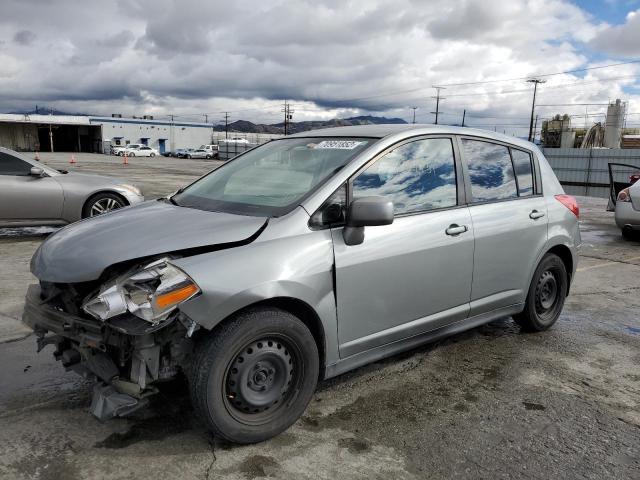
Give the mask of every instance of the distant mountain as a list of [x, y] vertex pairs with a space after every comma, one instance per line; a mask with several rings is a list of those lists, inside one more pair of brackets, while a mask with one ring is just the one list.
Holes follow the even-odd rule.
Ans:
[[[289, 133], [295, 133], [323, 128], [358, 125], [377, 124], [406, 124], [407, 122], [400, 118], [391, 118], [371, 116], [357, 116], [344, 119], [335, 119], [320, 121], [314, 121], [292, 122], [289, 125]], [[251, 122], [243, 120], [239, 120], [229, 124], [229, 130], [244, 133], [263, 133], [280, 134], [284, 133], [284, 126], [282, 122], [274, 124], [255, 124]], [[217, 131], [225, 131], [224, 125], [217, 125], [213, 128]]]
[[10, 114], [27, 115], [33, 115], [37, 114], [42, 115], [46, 115], [53, 114], [51, 115], [72, 116], [87, 116], [87, 113], [71, 113], [57, 110], [53, 109], [53, 110], [45, 108], [38, 108], [37, 110], [25, 111], [17, 111], [9, 112]]

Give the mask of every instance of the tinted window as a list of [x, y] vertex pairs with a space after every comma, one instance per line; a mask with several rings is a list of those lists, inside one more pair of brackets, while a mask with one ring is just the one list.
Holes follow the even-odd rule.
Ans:
[[353, 184], [353, 197], [357, 198], [375, 195], [388, 197], [393, 201], [395, 214], [399, 214], [455, 206], [457, 202], [456, 176], [452, 143], [450, 139], [424, 139], [402, 145], [383, 156], [354, 179]]
[[519, 196], [528, 196], [533, 195], [533, 175], [531, 159], [531, 155], [524, 151], [513, 149], [511, 151], [518, 187]]
[[463, 139], [462, 143], [471, 181], [473, 201], [478, 202], [518, 197], [511, 158], [507, 147], [482, 141]]
[[31, 166], [30, 164], [16, 157], [0, 151], [0, 175], [30, 175]]

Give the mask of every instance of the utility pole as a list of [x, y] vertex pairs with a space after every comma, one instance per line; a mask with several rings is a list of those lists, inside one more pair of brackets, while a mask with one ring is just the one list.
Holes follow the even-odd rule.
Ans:
[[464, 109], [463, 112], [462, 122], [461, 126], [464, 127], [465, 125], [465, 119], [466, 113], [466, 109]]
[[[535, 119], [533, 133], [533, 141], [535, 144], [535, 139], [537, 130], [537, 126], [538, 120], [539, 115], [537, 114], [536, 113]], [[562, 132], [562, 128], [561, 126], [561, 130]]]
[[532, 106], [530, 121], [530, 124], [528, 140], [531, 142], [532, 141], [533, 129], [534, 117], [535, 105], [537, 89], [538, 84], [547, 82], [544, 80], [533, 78], [526, 81], [534, 84], [534, 88]]
[[440, 91], [446, 87], [433, 86], [436, 90], [436, 96], [434, 97], [432, 96], [431, 98], [435, 98], [436, 100], [436, 111], [430, 113], [435, 114], [435, 123], [437, 126], [438, 122], [439, 108], [439, 104], [440, 100], [446, 98], [444, 97], [440, 97]]
[[290, 120], [292, 119], [294, 111], [295, 110], [291, 109], [290, 105], [286, 99], [284, 103], [284, 109], [283, 107], [282, 112], [284, 112], [284, 136], [288, 135]]
[[223, 112], [225, 113], [224, 117], [225, 125], [225, 138], [228, 139], [228, 132], [229, 116], [229, 112]]
[[204, 114], [205, 119], [205, 123], [208, 123], [208, 115], [206, 114]]
[[413, 110], [413, 119], [412, 123], [415, 124], [416, 122], [416, 109], [419, 107], [414, 106], [410, 108], [414, 109]]

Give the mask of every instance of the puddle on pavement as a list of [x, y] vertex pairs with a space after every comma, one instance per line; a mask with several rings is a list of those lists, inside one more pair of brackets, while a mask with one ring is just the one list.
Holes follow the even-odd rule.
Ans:
[[17, 227], [13, 228], [0, 228], [0, 238], [13, 238], [42, 237], [47, 236], [57, 231], [61, 227]]

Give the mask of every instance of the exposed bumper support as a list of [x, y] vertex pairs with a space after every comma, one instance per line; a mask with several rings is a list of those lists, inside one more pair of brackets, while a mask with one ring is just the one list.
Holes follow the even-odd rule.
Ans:
[[139, 399], [124, 393], [120, 393], [114, 386], [98, 383], [93, 387], [93, 394], [90, 411], [94, 416], [103, 421], [119, 416], [125, 416], [145, 406], [149, 402], [146, 397]]

